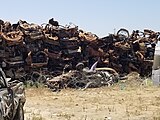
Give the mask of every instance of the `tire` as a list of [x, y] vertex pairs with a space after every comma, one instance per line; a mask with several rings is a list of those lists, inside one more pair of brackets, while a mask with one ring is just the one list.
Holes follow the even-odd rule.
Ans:
[[117, 35], [120, 37], [130, 38], [129, 37], [129, 31], [123, 28], [122, 27], [119, 31], [118, 29]]
[[14, 118], [14, 120], [24, 120], [24, 112], [22, 103], [20, 102], [18, 107], [17, 110], [16, 114]]

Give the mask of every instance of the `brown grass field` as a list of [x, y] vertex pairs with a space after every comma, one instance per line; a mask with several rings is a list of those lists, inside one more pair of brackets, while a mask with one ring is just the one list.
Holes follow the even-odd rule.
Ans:
[[61, 90], [60, 92], [52, 92], [48, 89], [44, 87], [38, 88], [26, 88], [26, 103], [24, 108], [25, 116], [25, 120], [160, 120], [160, 87], [151, 85], [153, 84], [148, 80], [143, 81], [139, 78], [137, 74], [133, 73], [133, 74], [129, 75], [129, 78], [109, 87], [105, 87], [88, 89], [84, 90], [68, 89]]

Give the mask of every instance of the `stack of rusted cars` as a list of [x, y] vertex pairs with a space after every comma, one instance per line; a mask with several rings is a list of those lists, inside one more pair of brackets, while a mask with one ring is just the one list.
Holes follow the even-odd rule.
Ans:
[[129, 33], [126, 29], [120, 29], [115, 36], [113, 33], [108, 36], [101, 39], [105, 44], [106, 45], [102, 46], [102, 49], [109, 54], [107, 58], [107, 66], [113, 68], [120, 73], [127, 73], [127, 74], [133, 71], [139, 72], [141, 76], [150, 76], [151, 74], [152, 67], [154, 54], [156, 44], [159, 39], [159, 32], [155, 32], [151, 30], [146, 29], [145, 28], [143, 32], [138, 30], [135, 31], [134, 30], [130, 36]]
[[[75, 25], [71, 23], [65, 26], [59, 25], [59, 21], [55, 21], [52, 17], [47, 24], [39, 25], [20, 20], [15, 24], [11, 24], [10, 22], [5, 22], [2, 20], [0, 20], [0, 64], [7, 76], [11, 77], [12, 79], [17, 78], [21, 79], [29, 75], [28, 79], [32, 79], [34, 72], [41, 74], [54, 76], [62, 75], [62, 73], [67, 72], [71, 70], [75, 70], [78, 63], [83, 63], [84, 67], [88, 67], [90, 69], [93, 64], [98, 60], [97, 67], [110, 68], [114, 69], [120, 76], [125, 75], [133, 71], [137, 72], [142, 76], [150, 76], [152, 68], [154, 53], [156, 44], [159, 39], [159, 32], [155, 32], [151, 30], [145, 29], [144, 31], [134, 30], [130, 35], [128, 30], [122, 28], [115, 34], [110, 34], [106, 37], [100, 38], [95, 34], [81, 30]], [[34, 73], [34, 77], [38, 77]]]

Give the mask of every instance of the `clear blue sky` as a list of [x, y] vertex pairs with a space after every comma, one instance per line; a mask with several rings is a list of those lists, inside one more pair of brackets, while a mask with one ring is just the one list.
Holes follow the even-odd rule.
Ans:
[[14, 23], [15, 23], [20, 19], [25, 20], [31, 23], [36, 23], [38, 24], [47, 23], [50, 18], [55, 18], [59, 23], [63, 25], [67, 24], [71, 22], [79, 26], [79, 28], [96, 34], [100, 37], [102, 37], [114, 32], [114, 28], [116, 31], [122, 27], [127, 28], [130, 32], [137, 29], [142, 30], [145, 28], [148, 28], [156, 31], [160, 31], [160, 0], [25, 0], [27, 1], [21, 0], [1, 0], [0, 15], [0, 19]]

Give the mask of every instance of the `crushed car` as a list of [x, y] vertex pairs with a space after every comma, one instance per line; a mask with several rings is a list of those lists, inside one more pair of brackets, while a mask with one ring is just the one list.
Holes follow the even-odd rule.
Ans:
[[16, 80], [11, 80], [10, 78], [6, 78], [5, 74], [2, 69], [1, 67], [0, 70], [0, 120], [24, 120], [24, 114], [23, 107], [25, 103], [26, 99], [25, 98], [25, 91], [23, 83]]

